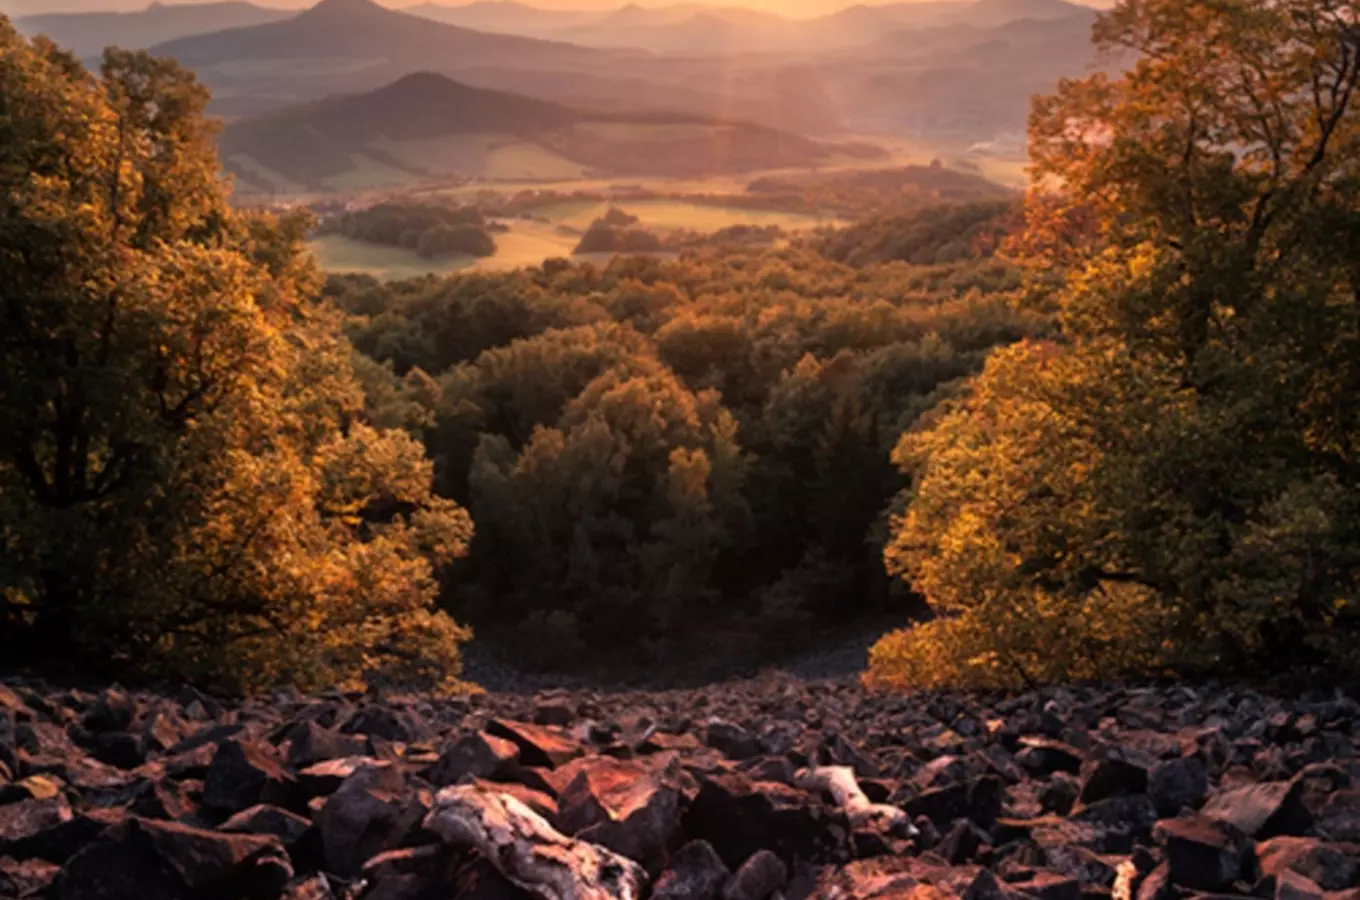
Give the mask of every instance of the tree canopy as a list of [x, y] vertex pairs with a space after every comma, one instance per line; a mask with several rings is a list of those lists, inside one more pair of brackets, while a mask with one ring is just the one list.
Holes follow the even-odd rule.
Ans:
[[1360, 77], [1360, 31], [1351, 5], [1330, 0], [1124, 0], [1100, 19], [1095, 36], [1104, 48], [1135, 51], [1136, 61], [1125, 75], [1069, 81], [1035, 103], [1030, 126], [1034, 173], [1022, 249], [1038, 278], [1033, 298], [1059, 314], [1060, 340], [1017, 347], [996, 357], [965, 395], [901, 442], [896, 459], [914, 479], [886, 549], [887, 563], [928, 599], [940, 618], [883, 640], [873, 656], [876, 677], [897, 684], [994, 683], [1357, 661], [1352, 643], [1360, 617], [1360, 141], [1355, 91]]
[[313, 686], [377, 674], [438, 682], [457, 675], [457, 644], [465, 633], [433, 607], [438, 567], [465, 551], [471, 521], [456, 504], [431, 494], [432, 466], [407, 433], [371, 427], [363, 416], [363, 398], [336, 315], [316, 300], [320, 279], [303, 249], [304, 221], [237, 214], [229, 208], [204, 111], [207, 92], [173, 62], [111, 50], [95, 75], [42, 39], [29, 43], [0, 18], [0, 357], [0, 624], [10, 648], [80, 658], [146, 674], [171, 674], [243, 688], [289, 681]]

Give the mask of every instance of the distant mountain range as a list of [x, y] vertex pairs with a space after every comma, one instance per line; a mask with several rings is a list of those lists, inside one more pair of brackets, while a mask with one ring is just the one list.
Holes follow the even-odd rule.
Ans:
[[1030, 94], [1051, 89], [1058, 78], [1086, 72], [1095, 62], [1088, 34], [1096, 12], [1063, 0], [939, 0], [854, 6], [814, 20], [792, 20], [739, 7], [685, 2], [663, 7], [626, 6], [612, 11], [545, 10], [514, 0], [480, 0], [460, 6], [427, 2], [400, 12], [367, 0], [325, 0], [298, 14], [241, 2], [152, 7], [140, 13], [38, 16], [19, 21], [25, 33], [47, 33], [86, 56], [106, 42], [149, 49], [188, 64], [213, 91], [212, 112], [232, 120], [336, 96], [369, 93], [415, 72], [440, 73], [466, 86], [515, 94], [601, 115], [634, 118], [643, 113], [753, 123], [776, 131], [809, 135], [869, 131], [955, 142], [986, 141], [1024, 128]]
[[513, 0], [479, 0], [462, 6], [427, 2], [406, 11], [437, 21], [481, 30], [563, 40], [594, 47], [645, 49], [660, 53], [712, 54], [755, 53], [801, 53], [848, 48], [869, 42], [887, 32], [953, 24], [990, 28], [1025, 19], [1051, 20], [1080, 15], [1094, 19], [1091, 8], [1060, 0], [936, 0], [852, 6], [835, 13], [810, 20], [790, 19], [741, 7], [684, 2], [660, 7], [643, 7], [635, 4], [607, 13], [582, 10], [546, 10]]
[[271, 8], [237, 0], [186, 5], [168, 5], [155, 2], [142, 11], [130, 12], [61, 13], [34, 15], [18, 19], [15, 24], [21, 33], [32, 35], [42, 34], [82, 57], [98, 56], [108, 45], [128, 49], [145, 49], [157, 44], [189, 36], [280, 21], [296, 16], [296, 11]]
[[564, 167], [580, 175], [665, 175], [692, 176], [817, 165], [848, 149], [753, 125], [667, 115], [629, 116], [600, 114], [512, 94], [470, 87], [434, 73], [417, 73], [374, 92], [331, 99], [232, 123], [219, 138], [220, 151], [227, 167], [246, 190], [273, 192], [322, 191], [340, 186], [387, 187], [452, 176], [506, 175], [514, 159], [533, 155], [534, 165]]

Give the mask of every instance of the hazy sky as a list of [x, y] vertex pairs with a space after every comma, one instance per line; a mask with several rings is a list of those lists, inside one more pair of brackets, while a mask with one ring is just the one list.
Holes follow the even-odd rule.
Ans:
[[[128, 10], [145, 8], [148, 0], [0, 0], [0, 12], [16, 15], [79, 10]], [[713, 5], [745, 6], [793, 16], [808, 16], [827, 12], [865, 0], [713, 0]], [[527, 0], [534, 5], [549, 8], [614, 8], [625, 4], [620, 0]], [[316, 0], [253, 0], [261, 5], [297, 8], [313, 5]], [[396, 7], [414, 5], [421, 0], [379, 0], [386, 5]], [[670, 5], [670, 0], [641, 0], [641, 5], [652, 6]], [[459, 5], [467, 0], [435, 0], [450, 5]], [[186, 2], [186, 0], [169, 0], [169, 2]], [[866, 0], [871, 3], [885, 0]]]

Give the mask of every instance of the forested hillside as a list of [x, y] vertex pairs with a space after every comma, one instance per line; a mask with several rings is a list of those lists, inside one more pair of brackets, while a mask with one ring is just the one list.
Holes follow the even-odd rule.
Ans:
[[514, 624], [516, 639], [563, 665], [589, 647], [589, 659], [627, 662], [664, 656], [670, 639], [728, 627], [762, 631], [773, 642], [805, 641], [810, 626], [840, 624], [884, 608], [890, 592], [879, 558], [886, 509], [903, 482], [887, 459], [899, 434], [979, 367], [991, 348], [1047, 333], [1044, 316], [1013, 310], [1007, 301], [1020, 283], [1016, 270], [989, 258], [935, 267], [837, 265], [811, 250], [732, 252], [676, 260], [620, 259], [603, 268], [559, 262], [511, 274], [380, 284], [359, 278], [333, 279], [327, 292], [349, 313], [348, 333], [358, 352], [374, 419], [419, 434], [436, 466], [438, 491], [470, 509], [479, 532], [447, 595], [452, 606], [479, 624]]
[[[875, 647], [869, 679], [887, 687], [1017, 687], [1091, 680], [1305, 671], [1327, 683], [1356, 670], [1360, 612], [1360, 64], [1353, 11], [1328, 0], [1125, 0], [1097, 23], [1099, 46], [1138, 57], [1130, 71], [1063, 81], [1032, 105], [1032, 182], [1022, 207], [985, 180], [940, 166], [773, 176], [751, 190], [816, 205], [890, 193], [893, 204], [852, 225], [744, 247], [698, 237], [664, 258], [622, 257], [603, 264], [556, 259], [511, 271], [391, 282], [321, 274], [304, 245], [314, 222], [233, 208], [214, 147], [206, 90], [176, 62], [111, 50], [96, 74], [46, 40], [27, 41], [0, 18], [0, 634], [6, 659], [249, 690], [299, 684], [455, 688], [469, 622], [534, 663], [578, 669], [640, 664], [655, 669], [741, 634], [747, 648], [809, 641], [880, 610], [911, 622]], [[452, 202], [338, 211], [330, 226], [439, 254], [486, 251], [499, 222]], [[598, 215], [611, 240], [646, 240], [630, 212]], [[322, 20], [359, 10], [379, 23], [397, 15], [357, 0], [329, 0]], [[227, 54], [241, 35], [185, 45]], [[264, 31], [282, 48], [298, 22]], [[396, 16], [434, 45], [421, 19]]]

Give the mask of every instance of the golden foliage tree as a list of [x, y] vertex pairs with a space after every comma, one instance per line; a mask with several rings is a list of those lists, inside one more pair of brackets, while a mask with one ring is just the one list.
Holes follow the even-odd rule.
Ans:
[[101, 660], [148, 674], [169, 673], [246, 688], [288, 681], [314, 686], [372, 674], [439, 681], [457, 675], [458, 626], [432, 609], [438, 565], [464, 553], [472, 525], [461, 508], [431, 495], [431, 467], [412, 438], [363, 424], [362, 398], [334, 318], [312, 300], [320, 281], [302, 248], [303, 222], [238, 215], [227, 204], [204, 110], [207, 92], [174, 63], [112, 50], [95, 76], [42, 39], [29, 44], [0, 17], [0, 491], [0, 626], [32, 649]]
[[1037, 272], [1060, 277], [1062, 287], [1045, 298], [1057, 308], [1064, 337], [1056, 345], [1018, 347], [996, 358], [965, 398], [899, 447], [899, 462], [916, 477], [908, 508], [896, 519], [886, 558], [941, 614], [935, 622], [887, 637], [874, 652], [873, 676], [903, 686], [958, 681], [992, 684], [1344, 658], [1360, 616], [1360, 286], [1360, 28], [1352, 4], [1326, 0], [1125, 0], [1098, 21], [1095, 38], [1106, 49], [1132, 51], [1135, 62], [1125, 75], [1064, 82], [1055, 95], [1037, 100], [1030, 122], [1034, 177], [1024, 244]]

